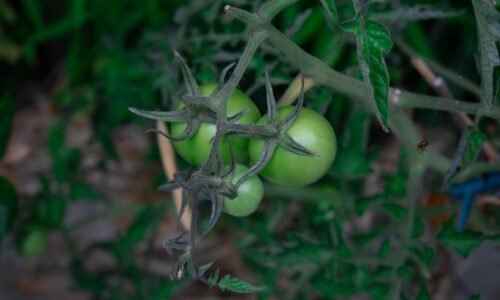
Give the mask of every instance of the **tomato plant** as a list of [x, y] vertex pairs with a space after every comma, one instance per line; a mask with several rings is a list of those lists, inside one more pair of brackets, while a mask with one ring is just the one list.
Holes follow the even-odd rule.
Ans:
[[[313, 183], [325, 175], [335, 159], [337, 147], [336, 135], [332, 127], [324, 117], [315, 111], [307, 108], [302, 108], [297, 118], [286, 133], [296, 142], [314, 153], [314, 156], [310, 156], [298, 155], [284, 149], [278, 147], [268, 163], [260, 173], [266, 179], [274, 183], [289, 186], [304, 186]], [[251, 161], [258, 161], [264, 146], [263, 140], [254, 139], [249, 142], [249, 152]], [[281, 121], [295, 109], [290, 106], [277, 109]], [[262, 124], [267, 121], [266, 115], [260, 119], [258, 123]]]
[[[202, 165], [208, 158], [211, 148], [211, 141], [216, 132], [216, 127], [214, 124], [202, 123], [195, 134], [188, 139], [174, 142], [173, 144], [178, 154], [188, 162], [196, 166]], [[251, 99], [236, 88], [229, 98], [227, 105], [227, 115], [231, 116], [248, 108], [249, 111], [239, 119], [237, 123], [241, 124], [245, 124], [257, 121], [260, 116], [258, 109]], [[248, 159], [248, 139], [243, 137], [234, 137], [231, 141], [237, 162], [245, 163]], [[229, 162], [230, 155], [228, 139], [224, 138], [221, 143], [220, 150], [224, 162]], [[182, 134], [186, 128], [186, 123], [172, 123], [171, 128], [171, 133], [175, 136]], [[207, 84], [199, 87], [201, 92], [205, 96], [209, 96], [216, 88], [217, 84]], [[181, 102], [177, 108], [179, 109], [184, 106]]]
[[[257, 174], [246, 179], [237, 189], [237, 197], [233, 199], [225, 198], [223, 204], [223, 211], [231, 215], [241, 217], [247, 216], [256, 211], [263, 197], [264, 191], [262, 183]], [[237, 164], [234, 174], [232, 182], [235, 183], [248, 171], [247, 167]]]

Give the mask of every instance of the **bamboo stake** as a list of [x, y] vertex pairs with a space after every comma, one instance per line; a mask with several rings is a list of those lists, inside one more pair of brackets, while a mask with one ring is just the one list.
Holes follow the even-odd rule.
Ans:
[[[177, 169], [175, 158], [175, 153], [170, 140], [160, 135], [157, 135], [157, 141], [159, 146], [162, 165], [168, 181], [173, 180], [173, 176]], [[175, 208], [177, 213], [179, 213], [181, 207], [182, 199], [182, 189], [176, 189], [172, 191], [172, 195], [174, 202]], [[191, 212], [188, 206], [181, 219], [181, 224], [185, 230], [189, 230], [191, 222]], [[163, 121], [157, 121], [156, 125], [157, 129], [167, 133], [168, 130], [165, 125]]]

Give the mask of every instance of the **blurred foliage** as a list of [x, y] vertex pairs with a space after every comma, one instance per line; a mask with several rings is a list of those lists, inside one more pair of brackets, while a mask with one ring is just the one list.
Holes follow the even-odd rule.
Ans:
[[[152, 273], [136, 257], [148, 257], [153, 235], [169, 207], [163, 203], [146, 203], [130, 208], [112, 204], [84, 180], [81, 150], [67, 144], [66, 129], [71, 122], [89, 120], [93, 131], [90, 143], [98, 143], [107, 155], [99, 165], [106, 172], [108, 160], [120, 160], [111, 140], [113, 129], [131, 122], [143, 126], [142, 120], [128, 112], [129, 105], [153, 109], [174, 107], [183, 91], [179, 72], [171, 51], [173, 47], [182, 53], [199, 83], [212, 82], [223, 66], [238, 59], [248, 38], [248, 31], [240, 22], [232, 22], [222, 17], [223, 7], [227, 3], [253, 11], [264, 1], [99, 0], [43, 1], [30, 0], [14, 1], [0, 0], [0, 158], [6, 151], [15, 111], [37, 104], [30, 98], [23, 100], [21, 91], [36, 81], [51, 97], [51, 104], [61, 117], [52, 125], [46, 144], [53, 163], [48, 174], [40, 174], [41, 192], [35, 197], [18, 197], [14, 185], [0, 176], [0, 242], [12, 231], [21, 253], [29, 257], [36, 257], [47, 247], [50, 232], [57, 231], [63, 234], [71, 255], [71, 274], [77, 287], [91, 292], [95, 299], [168, 299], [185, 281], [173, 281]], [[378, 174], [382, 182], [381, 189], [368, 195], [362, 192], [366, 179], [375, 173], [373, 166], [384, 148], [387, 137], [378, 132], [371, 116], [348, 99], [325, 88], [315, 87], [306, 96], [306, 105], [326, 114], [339, 136], [339, 155], [326, 178], [312, 186], [300, 189], [266, 186], [266, 201], [258, 213], [244, 219], [225, 216], [215, 233], [228, 234], [255, 275], [252, 282], [267, 288], [258, 294], [259, 299], [278, 297], [285, 299], [336, 299], [365, 293], [375, 299], [431, 299], [427, 285], [433, 278], [438, 245], [465, 257], [486, 240], [498, 244], [499, 207], [491, 206], [487, 215], [474, 206], [473, 222], [484, 225], [458, 233], [451, 218], [434, 229], [430, 226], [431, 207], [418, 206], [414, 224], [407, 225], [410, 213], [406, 199], [417, 196], [418, 191], [408, 188], [410, 160], [404, 151], [400, 151], [398, 167], [394, 172]], [[468, 58], [475, 52], [478, 39], [471, 1], [396, 1], [378, 1], [368, 7], [370, 17], [388, 28], [396, 47], [385, 58], [391, 83], [416, 92], [431, 93], [430, 89], [412, 68], [398, 41], [404, 41], [423, 57], [437, 61], [476, 83], [489, 69], [479, 73], [473, 60]], [[300, 1], [286, 9], [272, 22], [298, 45], [337, 70], [362, 78], [357, 62], [356, 43], [350, 34], [331, 31], [332, 27], [355, 16], [355, 8], [351, 1], [324, 1], [335, 5], [330, 17], [325, 17], [320, 1]], [[71, 233], [86, 223], [65, 225], [64, 219], [67, 207], [76, 201], [102, 201], [111, 214], [134, 214], [134, 219], [126, 232], [112, 241], [92, 244], [85, 249], [77, 249]], [[264, 104], [264, 71], [269, 70], [277, 94], [284, 91], [298, 69], [265, 43], [254, 57], [240, 86], [262, 108]], [[108, 269], [89, 271], [85, 265], [85, 258], [98, 251], [111, 255], [115, 263]], [[226, 274], [219, 283], [220, 290], [253, 291], [247, 284]], [[430, 111], [418, 110], [414, 117], [425, 127], [438, 127], [450, 121], [447, 116], [433, 123]], [[500, 126], [495, 122], [496, 135], [486, 135], [480, 131], [469, 132], [480, 142], [500, 140]], [[456, 98], [463, 99], [475, 97], [466, 89], [454, 84], [450, 90]], [[471, 145], [466, 151], [467, 161], [476, 158], [479, 145]], [[428, 192], [440, 193], [440, 180], [428, 182]], [[444, 203], [441, 208], [456, 210], [458, 203]], [[360, 218], [371, 218], [371, 226], [363, 226]], [[23, 213], [16, 216], [18, 202], [23, 202]], [[478, 125], [482, 131], [492, 122], [484, 121]], [[499, 72], [494, 71], [495, 82], [499, 82]], [[410, 228], [409, 236], [400, 228]], [[433, 238], [424, 233], [436, 232]]]

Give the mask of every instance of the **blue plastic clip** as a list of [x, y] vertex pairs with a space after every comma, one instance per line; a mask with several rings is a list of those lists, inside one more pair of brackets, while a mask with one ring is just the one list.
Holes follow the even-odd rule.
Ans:
[[458, 221], [456, 225], [457, 230], [462, 231], [467, 227], [471, 209], [472, 209], [474, 202], [475, 197], [477, 194], [495, 190], [500, 189], [500, 173], [491, 173], [486, 175], [481, 178], [475, 179], [464, 183], [458, 184], [451, 186], [448, 190], [449, 193], [454, 199], [462, 202], [461, 210], [460, 211]]

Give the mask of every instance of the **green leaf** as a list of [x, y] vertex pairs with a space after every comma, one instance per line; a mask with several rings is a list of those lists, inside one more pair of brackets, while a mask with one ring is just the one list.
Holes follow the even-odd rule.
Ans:
[[79, 150], [75, 148], [69, 148], [65, 143], [65, 128], [63, 122], [59, 121], [55, 121], [49, 133], [47, 144], [48, 150], [53, 160], [53, 173], [58, 182], [62, 183], [69, 180], [75, 173], [76, 168], [77, 168], [81, 158], [81, 154]]
[[336, 5], [335, 0], [320, 0], [321, 3], [323, 7], [323, 11], [325, 12], [326, 19], [329, 25], [333, 27], [334, 26], [338, 23], [338, 13]]
[[129, 246], [132, 246], [142, 240], [146, 234], [153, 226], [159, 222], [164, 215], [164, 210], [157, 207], [152, 207], [148, 206], [143, 209], [139, 212], [131, 226], [129, 227], [127, 235], [127, 241], [129, 242]]
[[331, 169], [331, 174], [336, 177], [348, 179], [354, 179], [362, 177], [372, 172], [371, 163], [376, 160], [379, 154], [378, 152], [374, 152], [367, 154], [358, 153], [350, 151], [346, 149], [340, 149], [337, 154], [337, 157]]
[[218, 284], [219, 289], [222, 291], [228, 290], [231, 291], [238, 293], [253, 293], [261, 291], [265, 289], [265, 287], [261, 287], [255, 286], [245, 281], [239, 279], [233, 278], [228, 274], [222, 278]]
[[332, 284], [332, 282], [325, 282], [313, 281], [314, 289], [325, 296], [326, 299], [331, 299], [332, 297], [343, 296], [350, 296], [356, 294], [360, 290], [351, 283], [343, 283], [339, 284], [339, 283]]
[[357, 42], [357, 55], [363, 77], [364, 86], [368, 96], [372, 101], [376, 109], [376, 114], [384, 130], [387, 131], [388, 113], [389, 75], [383, 56], [389, 53], [393, 45], [388, 31], [382, 24], [369, 20], [365, 20], [361, 15], [355, 20], [341, 26], [344, 30], [355, 34]]
[[494, 91], [494, 68], [500, 66], [500, 59], [496, 43], [500, 40], [500, 13], [495, 8], [491, 0], [472, 0], [476, 20], [479, 39], [479, 47], [478, 51], [479, 59], [479, 65], [481, 77], [482, 98], [489, 106], [493, 105]]
[[91, 274], [90, 272], [85, 269], [81, 261], [73, 261], [70, 266], [70, 270], [73, 280], [79, 288], [96, 292], [105, 289], [107, 284], [102, 275]]
[[460, 138], [459, 144], [451, 164], [445, 175], [444, 186], [447, 186], [452, 178], [458, 171], [460, 167], [464, 167], [471, 162], [475, 161], [482, 145], [486, 139], [486, 137], [481, 131], [473, 129], [472, 127], [468, 127], [462, 134]]
[[486, 135], [480, 131], [468, 127], [467, 132], [467, 143], [461, 159], [462, 167], [469, 163], [476, 160], [477, 156], [482, 145], [486, 140]]
[[69, 197], [73, 200], [98, 200], [103, 198], [103, 196], [98, 193], [89, 185], [85, 183], [81, 182], [75, 182], [71, 184]]
[[452, 218], [444, 223], [437, 237], [443, 244], [447, 248], [454, 251], [464, 257], [467, 257], [471, 251], [478, 247], [484, 240], [484, 236], [480, 233], [467, 229], [459, 232], [455, 229], [454, 222], [454, 218]]
[[403, 219], [407, 217], [408, 213], [408, 212], [407, 208], [403, 206], [398, 204], [389, 203], [385, 203], [382, 205], [382, 209], [397, 219]]
[[397, 275], [401, 278], [407, 280], [414, 276], [414, 272], [413, 268], [407, 265], [404, 265], [397, 268]]
[[14, 187], [7, 178], [0, 176], [0, 246], [4, 237], [12, 230], [13, 224], [17, 214], [18, 204], [18, 197], [16, 191]]
[[421, 282], [420, 285], [419, 294], [418, 292], [416, 299], [414, 300], [430, 300], [432, 299], [430, 294], [425, 283], [423, 282]]
[[219, 269], [217, 268], [215, 272], [212, 275], [209, 280], [209, 285], [212, 289], [217, 283], [219, 274]]
[[53, 195], [50, 198], [43, 201], [38, 208], [37, 211], [38, 216], [42, 222], [51, 226], [59, 226], [61, 223], [64, 217], [66, 209], [66, 203], [63, 198]]
[[374, 283], [376, 284], [372, 284], [367, 287], [366, 286], [366, 291], [373, 299], [378, 300], [383, 300], [387, 299], [387, 295], [390, 289], [389, 285], [378, 283]]
[[422, 236], [425, 230], [425, 227], [421, 219], [419, 218], [415, 218], [414, 222], [413, 229], [411, 236], [411, 239], [416, 239]]
[[9, 138], [11, 131], [13, 119], [15, 113], [15, 109], [14, 104], [10, 97], [4, 97], [0, 102], [0, 158], [2, 158], [6, 151], [8, 144]]
[[412, 247], [409, 249], [418, 263], [418, 264], [423, 266], [427, 270], [431, 269], [435, 256], [435, 252], [433, 248], [429, 246], [425, 246], [416, 247]]
[[198, 276], [203, 276], [206, 272], [207, 271], [208, 271], [213, 264], [213, 261], [212, 261], [208, 263], [199, 267], [198, 270]]
[[355, 287], [360, 288], [362, 288], [367, 282], [370, 278], [370, 275], [366, 267], [360, 266], [361, 267], [357, 267], [355, 273], [353, 282], [354, 282]]
[[52, 127], [49, 133], [48, 138], [48, 149], [50, 154], [54, 160], [57, 160], [62, 156], [65, 149], [65, 135], [64, 128], [62, 122], [55, 122]]
[[362, 177], [372, 172], [370, 165], [378, 156], [378, 152], [374, 152], [367, 154], [365, 150], [368, 138], [369, 122], [369, 115], [364, 111], [356, 107], [351, 111], [345, 128], [342, 137], [342, 143], [339, 148], [336, 159], [331, 169], [332, 176], [345, 179], [353, 179]]
[[302, 267], [305, 265], [315, 264], [318, 265], [323, 264], [331, 255], [331, 249], [324, 247], [316, 245], [306, 244], [301, 244], [296, 247], [292, 249], [288, 250], [284, 253], [280, 255], [275, 257], [280, 266], [293, 267]]
[[480, 295], [473, 295], [469, 297], [468, 300], [480, 300]]
[[374, 241], [377, 237], [379, 237], [382, 232], [386, 229], [386, 225], [382, 225], [375, 228], [371, 231], [367, 233], [357, 234], [352, 237], [352, 240], [355, 245], [359, 247], [365, 247], [370, 243]]
[[386, 258], [389, 254], [391, 249], [391, 245], [389, 240], [384, 240], [380, 247], [378, 251], [378, 256], [381, 258]]
[[175, 289], [178, 285], [177, 281], [169, 280], [165, 280], [157, 289], [153, 291], [151, 296], [150, 299], [153, 300], [158, 300], [171, 299], [173, 293], [174, 293]]

